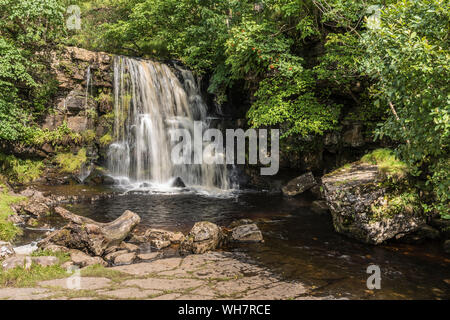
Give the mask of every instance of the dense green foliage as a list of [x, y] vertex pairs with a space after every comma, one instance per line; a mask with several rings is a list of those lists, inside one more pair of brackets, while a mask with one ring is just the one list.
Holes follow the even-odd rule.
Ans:
[[[65, 127], [56, 132], [46, 132], [33, 126], [36, 117], [50, 109], [49, 98], [56, 88], [47, 70], [48, 52], [62, 45], [75, 45], [89, 49], [162, 60], [177, 59], [200, 75], [209, 79], [209, 92], [214, 94], [217, 104], [224, 104], [232, 86], [245, 86], [251, 102], [247, 115], [249, 125], [255, 127], [275, 126], [281, 128], [284, 148], [296, 153], [303, 146], [331, 131], [340, 129], [346, 120], [361, 122], [374, 138], [382, 138], [396, 148], [396, 155], [407, 167], [407, 172], [414, 176], [418, 189], [423, 190], [424, 209], [437, 211], [449, 218], [449, 93], [449, 3], [443, 0], [387, 0], [383, 1], [319, 0], [91, 0], [0, 0], [0, 140], [24, 142], [31, 145], [51, 141], [55, 144], [62, 143], [67, 131]], [[81, 6], [82, 30], [65, 30], [66, 8], [73, 4]], [[109, 139], [106, 134], [102, 143]]]
[[364, 70], [375, 80], [374, 88], [376, 104], [391, 105], [396, 114], [392, 113], [377, 131], [380, 136], [386, 135], [399, 142], [398, 152], [402, 159], [407, 162], [413, 174], [426, 177], [428, 190], [432, 190], [435, 197], [434, 206], [443, 214], [450, 217], [450, 179], [449, 175], [450, 167], [449, 150], [450, 134], [450, 120], [449, 96], [450, 81], [449, 47], [450, 7], [447, 1], [431, 0], [419, 1], [405, 0], [388, 7], [381, 14], [380, 26], [365, 34], [362, 43], [365, 47], [367, 56], [362, 65]]
[[49, 106], [49, 98], [55, 91], [55, 83], [48, 71], [49, 51], [59, 42], [64, 33], [64, 24], [63, 15], [64, 9], [59, 0], [40, 0], [36, 1], [18, 0], [0, 0], [0, 140], [16, 141], [23, 139], [33, 133], [30, 125], [35, 117], [44, 112]]

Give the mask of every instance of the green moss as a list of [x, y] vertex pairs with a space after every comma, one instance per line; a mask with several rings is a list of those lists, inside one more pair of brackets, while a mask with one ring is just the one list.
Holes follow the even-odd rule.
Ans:
[[68, 173], [73, 173], [80, 169], [83, 163], [87, 161], [86, 149], [82, 148], [83, 149], [80, 149], [76, 155], [75, 155], [71, 153], [64, 153], [56, 155], [55, 160], [61, 168], [61, 172]]
[[412, 191], [408, 191], [397, 195], [395, 194], [386, 195], [383, 204], [373, 205], [371, 207], [373, 214], [371, 221], [379, 221], [385, 218], [389, 218], [399, 214], [404, 214], [415, 215], [421, 213], [421, 203], [419, 198], [416, 192]]
[[11, 222], [7, 220], [9, 216], [15, 214], [13, 210], [11, 209], [10, 205], [22, 201], [27, 198], [24, 197], [11, 195], [10, 195], [6, 187], [0, 184], [0, 240], [5, 241], [10, 241], [14, 239], [18, 235], [23, 231]]
[[21, 159], [17, 158], [12, 155], [7, 155], [0, 153], [0, 168], [2, 172], [8, 179], [12, 183], [28, 183], [33, 181], [40, 177], [42, 173], [44, 166], [42, 161], [37, 160], [25, 159]]
[[366, 155], [362, 157], [361, 161], [367, 163], [373, 164], [378, 166], [379, 172], [388, 178], [391, 178], [395, 180], [399, 180], [405, 178], [408, 173], [406, 164], [399, 160], [397, 158], [392, 150], [388, 149], [377, 149]]
[[88, 144], [92, 143], [95, 139], [96, 137], [96, 133], [92, 130], [85, 130], [87, 131], [83, 132], [82, 136], [84, 143]]
[[113, 139], [111, 135], [108, 133], [101, 137], [99, 141], [102, 146], [107, 146], [112, 143]]

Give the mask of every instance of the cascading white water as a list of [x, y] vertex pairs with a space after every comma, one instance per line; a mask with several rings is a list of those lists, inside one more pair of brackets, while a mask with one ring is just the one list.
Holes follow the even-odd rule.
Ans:
[[114, 110], [115, 114], [114, 135], [115, 142], [110, 146], [108, 154], [108, 164], [111, 175], [122, 185], [137, 186], [160, 187], [169, 186], [176, 177], [180, 177], [187, 186], [209, 190], [214, 189], [229, 189], [226, 165], [204, 164], [173, 164], [171, 157], [172, 146], [169, 134], [170, 128], [186, 129], [193, 135], [194, 121], [202, 121], [204, 131], [210, 126], [207, 116], [207, 108], [200, 95], [194, 76], [190, 71], [177, 68], [182, 78], [182, 83], [167, 65], [156, 62], [134, 59], [120, 56], [115, 58], [114, 65]]

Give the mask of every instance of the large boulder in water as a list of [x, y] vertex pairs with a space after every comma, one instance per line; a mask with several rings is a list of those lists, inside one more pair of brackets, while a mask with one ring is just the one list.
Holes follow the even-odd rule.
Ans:
[[171, 243], [180, 243], [184, 238], [184, 234], [180, 232], [174, 232], [160, 229], [156, 229], [152, 228], [147, 230], [146, 230], [144, 234], [144, 237], [150, 240], [153, 240], [168, 241]]
[[89, 254], [96, 256], [102, 256], [107, 248], [111, 246], [117, 246], [125, 239], [140, 222], [140, 218], [137, 214], [127, 210], [117, 219], [109, 223], [100, 223], [85, 217], [76, 215], [63, 208], [59, 207], [54, 211], [64, 218], [72, 221], [63, 228], [52, 233], [38, 244], [39, 247], [44, 247], [51, 243], [73, 249], [77, 249]]
[[366, 243], [379, 244], [393, 238], [398, 239], [419, 229], [424, 222], [418, 207], [411, 204], [406, 205], [405, 208], [394, 213], [390, 213], [390, 203], [392, 195], [388, 189], [381, 184], [383, 177], [379, 173], [378, 167], [374, 165], [356, 162], [348, 167], [343, 168], [324, 176], [322, 179], [324, 196], [332, 215], [334, 227], [336, 231]]
[[219, 247], [224, 237], [222, 231], [216, 224], [205, 221], [195, 223], [195, 224], [185, 239], [181, 242], [179, 250], [182, 255], [193, 253], [196, 254], [200, 254], [208, 251], [213, 250]]
[[289, 196], [295, 196], [300, 194], [315, 186], [317, 183], [312, 173], [308, 172], [288, 182], [282, 189], [283, 194]]

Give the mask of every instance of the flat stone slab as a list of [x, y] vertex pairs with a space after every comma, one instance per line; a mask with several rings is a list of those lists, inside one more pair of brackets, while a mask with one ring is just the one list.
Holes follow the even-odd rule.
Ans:
[[127, 286], [137, 286], [144, 289], [150, 289], [168, 291], [168, 290], [173, 291], [183, 291], [192, 288], [198, 287], [205, 284], [205, 282], [200, 280], [190, 279], [170, 279], [152, 278], [147, 279], [140, 279], [126, 280], [123, 284]]
[[114, 298], [123, 299], [142, 299], [150, 297], [157, 295], [161, 295], [165, 292], [157, 290], [143, 290], [138, 288], [132, 287], [125, 287], [127, 288], [123, 288], [109, 291], [108, 290], [100, 291], [97, 293], [103, 296], [109, 296]]
[[140, 263], [122, 266], [114, 267], [110, 268], [111, 270], [115, 270], [134, 275], [143, 275], [155, 273], [165, 271], [171, 270], [177, 268], [180, 264], [182, 260], [181, 258], [167, 258], [145, 263]]
[[31, 300], [44, 299], [52, 294], [48, 290], [40, 288], [0, 288], [0, 299], [18, 300], [22, 300], [26, 299]]
[[67, 278], [39, 282], [38, 288], [8, 288], [0, 289], [0, 299], [72, 299], [66, 289], [79, 289], [90, 290], [89, 295], [79, 298], [88, 300], [103, 299], [116, 299], [123, 300], [130, 299], [173, 300], [252, 299], [258, 300], [263, 299], [271, 300], [278, 299], [315, 299], [308, 294], [308, 288], [299, 282], [289, 282], [281, 280], [277, 275], [266, 269], [253, 263], [245, 253], [237, 252], [211, 252], [204, 254], [162, 259], [111, 268], [107, 270], [117, 270], [128, 274], [128, 276], [118, 278], [113, 281], [100, 275], [96, 277], [80, 277], [80, 284], [78, 288], [73, 286], [75, 282], [73, 278]]
[[106, 278], [96, 277], [81, 277], [79, 282], [80, 286], [79, 289], [75, 284], [77, 283], [73, 279], [69, 278], [58, 279], [39, 282], [39, 286], [44, 287], [55, 287], [65, 289], [71, 289], [76, 290], [80, 289], [85, 290], [95, 290], [107, 287], [111, 285], [111, 280]]

